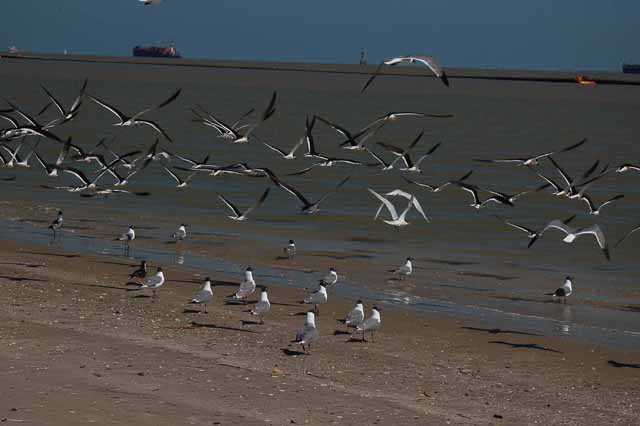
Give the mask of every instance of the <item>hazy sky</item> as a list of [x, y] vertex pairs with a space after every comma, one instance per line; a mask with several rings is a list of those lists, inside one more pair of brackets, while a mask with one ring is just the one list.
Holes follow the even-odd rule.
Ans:
[[304, 0], [163, 0], [162, 4], [145, 6], [134, 0], [2, 0], [2, 24], [0, 32], [0, 50], [14, 44], [23, 51], [90, 53], [128, 56], [135, 44], [153, 44], [174, 40], [183, 56], [193, 58], [243, 59], [318, 62], [357, 62], [361, 47], [366, 50], [370, 62], [377, 62], [385, 57], [406, 53], [434, 54], [446, 66], [553, 69], [619, 69], [621, 62], [628, 60], [640, 61], [639, 32], [640, 2], [633, 0], [541, 0], [526, 2], [514, 0], [325, 0], [312, 2]]

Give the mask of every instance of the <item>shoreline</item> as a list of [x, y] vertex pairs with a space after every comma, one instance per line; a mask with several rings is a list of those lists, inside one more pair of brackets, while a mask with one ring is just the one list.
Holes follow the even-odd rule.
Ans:
[[[369, 75], [375, 72], [378, 64], [361, 65], [357, 64], [337, 64], [265, 61], [173, 58], [153, 58], [88, 55], [80, 54], [76, 55], [0, 52], [0, 60], [48, 61], [88, 63], [141, 65], [195, 68], [228, 69], [266, 71], [319, 73], [355, 75]], [[523, 81], [547, 83], [564, 83], [577, 84], [576, 77], [581, 74], [586, 80], [594, 81], [598, 84], [640, 86], [640, 75], [627, 74], [611, 71], [565, 71], [467, 68], [447, 68], [448, 78], [459, 79], [504, 81]], [[418, 67], [406, 67], [394, 68], [386, 67], [380, 75], [402, 77], [438, 78]]]
[[[317, 319], [321, 337], [309, 356], [288, 342], [301, 324], [306, 307], [298, 304], [304, 289], [269, 286], [272, 309], [261, 326], [246, 311], [249, 306], [224, 304], [224, 296], [233, 292], [241, 274], [217, 273], [214, 278], [214, 301], [205, 315], [185, 303], [201, 287], [202, 273], [175, 265], [154, 263], [150, 266], [163, 266], [167, 279], [155, 302], [144, 292], [129, 293], [126, 276], [138, 262], [121, 256], [89, 254], [3, 240], [2, 310], [0, 326], [0, 358], [9, 368], [0, 374], [13, 396], [0, 401], [0, 417], [45, 424], [152, 424], [211, 424], [212, 420], [225, 424], [413, 424], [417, 422], [484, 425], [501, 424], [534, 424], [553, 416], [555, 424], [577, 425], [588, 419], [592, 425], [631, 424], [640, 414], [633, 401], [638, 389], [638, 355], [508, 328], [494, 329], [475, 321], [456, 320], [384, 306], [382, 310], [383, 325], [374, 342], [362, 343], [357, 335], [345, 335], [338, 320], [350, 307], [352, 302], [332, 294]], [[365, 299], [365, 309], [368, 314], [372, 303]]]

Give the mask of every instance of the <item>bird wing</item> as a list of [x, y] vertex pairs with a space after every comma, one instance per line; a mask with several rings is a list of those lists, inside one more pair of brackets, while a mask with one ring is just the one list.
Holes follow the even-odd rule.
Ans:
[[391, 214], [393, 220], [399, 219], [398, 218], [398, 214], [396, 209], [394, 205], [386, 198], [369, 188], [367, 188], [368, 191], [381, 201]]
[[574, 231], [574, 229], [565, 224], [563, 221], [559, 220], [556, 219], [548, 223], [543, 230], [542, 229], [541, 235], [545, 233], [547, 230], [552, 229], [556, 229], [560, 230], [566, 234], [568, 235]]
[[85, 95], [87, 96], [99, 105], [111, 112], [120, 120], [119, 124], [123, 123], [128, 120], [128, 117], [126, 116], [121, 112], [113, 106], [89, 94]]
[[236, 206], [227, 199], [221, 194], [218, 194], [218, 196], [227, 206], [227, 207], [231, 209], [236, 217], [240, 217], [242, 214]]
[[258, 200], [242, 214], [242, 216], [247, 217], [249, 213], [250, 213], [257, 208], [264, 202], [268, 195], [270, 190], [270, 188], [266, 188], [265, 190]]

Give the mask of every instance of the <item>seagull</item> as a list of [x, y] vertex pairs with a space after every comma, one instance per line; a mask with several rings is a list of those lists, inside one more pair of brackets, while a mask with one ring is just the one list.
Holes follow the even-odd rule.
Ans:
[[404, 56], [400, 56], [388, 59], [382, 62], [376, 69], [373, 75], [370, 77], [361, 90], [362, 94], [379, 74], [383, 65], [391, 66], [395, 66], [401, 63], [407, 63], [411, 64], [418, 63], [422, 64], [428, 67], [435, 75], [441, 79], [445, 86], [449, 87], [449, 82], [446, 74], [436, 59], [432, 56], [414, 55], [408, 55]]
[[320, 281], [319, 279], [319, 284], [322, 286], [328, 287], [337, 284], [338, 280], [338, 275], [335, 269], [336, 268], [330, 267], [329, 271]]
[[[236, 138], [233, 132], [229, 132], [226, 127], [222, 126], [216, 117], [205, 110], [202, 106], [198, 106], [204, 113], [199, 112], [192, 108], [191, 111], [198, 117], [193, 120], [215, 129], [220, 133], [219, 137], [226, 139], [234, 139]], [[241, 116], [235, 123], [230, 126], [234, 131], [238, 132], [250, 125], [248, 124], [240, 125], [241, 121], [256, 110], [252, 108]]]
[[165, 151], [170, 157], [174, 157], [179, 159], [184, 162], [191, 164], [191, 168], [196, 169], [205, 165], [206, 165], [209, 160], [209, 155], [205, 156], [205, 158], [200, 162], [197, 161], [187, 157], [165, 150]]
[[156, 291], [158, 289], [164, 284], [165, 278], [161, 267], [158, 267], [156, 274], [146, 279], [146, 280], [140, 287], [140, 289], [147, 288], [152, 289], [154, 299], [157, 296]]
[[331, 122], [317, 115], [317, 119], [328, 125], [346, 138], [347, 139], [339, 144], [344, 149], [356, 151], [360, 151], [366, 149], [364, 146], [365, 142], [373, 136], [389, 121], [393, 120], [402, 115], [422, 115], [419, 113], [390, 113], [385, 116], [375, 120], [360, 130], [356, 133], [351, 132], [339, 125]]
[[[407, 149], [403, 149], [394, 145], [382, 142], [376, 143], [381, 146], [398, 157], [390, 164], [389, 168], [391, 168], [398, 160], [402, 159], [407, 165], [407, 161], [403, 157], [408, 154], [415, 146], [420, 140], [425, 132], [421, 132], [411, 143]], [[434, 149], [438, 147], [436, 146]]]
[[326, 303], [328, 299], [326, 288], [323, 284], [320, 284], [319, 289], [312, 293], [308, 297], [303, 300], [303, 303], [308, 304], [314, 304], [314, 310], [315, 314], [319, 314], [319, 307], [318, 305]]
[[209, 277], [206, 277], [204, 285], [202, 289], [198, 292], [195, 295], [189, 303], [192, 304], [199, 304], [204, 306], [204, 313], [207, 313], [207, 304], [211, 303], [213, 297], [213, 293], [211, 287], [211, 281]]
[[365, 331], [371, 331], [371, 337], [374, 342], [374, 331], [381, 327], [381, 321], [379, 309], [375, 305], [372, 309], [372, 313], [370, 317], [366, 319], [363, 323], [357, 326], [357, 331], [362, 331], [362, 340], [366, 342], [365, 335]]
[[[386, 196], [400, 196], [408, 200], [412, 200], [413, 206], [422, 215], [426, 222], [430, 222], [420, 203], [417, 198], [416, 198], [411, 194], [399, 189], [398, 189], [385, 193]], [[385, 205], [383, 202], [379, 207], [375, 216], [373, 220], [377, 220], [382, 210]]]
[[58, 211], [57, 217], [52, 221], [48, 228], [52, 230], [53, 234], [53, 238], [55, 239], [58, 231], [59, 229], [60, 231], [63, 226], [64, 222], [63, 215], [62, 211]]
[[129, 278], [132, 279], [134, 278], [145, 279], [147, 275], [147, 264], [146, 260], [142, 260], [140, 266], [134, 271], [130, 274]]
[[553, 220], [542, 231], [541, 235], [549, 229], [556, 229], [560, 230], [566, 234], [563, 240], [566, 243], [572, 243], [575, 239], [581, 235], [588, 235], [590, 234], [594, 236], [600, 248], [609, 262], [610, 260], [610, 254], [606, 242], [604, 234], [599, 225], [595, 224], [588, 227], [576, 228], [572, 228], [565, 224], [559, 220]]
[[179, 241], [185, 239], [187, 235], [187, 233], [186, 229], [187, 225], [185, 224], [181, 224], [176, 232], [172, 234], [172, 238], [173, 238], [177, 241]]
[[609, 199], [601, 204], [596, 208], [593, 202], [589, 196], [583, 195], [580, 199], [585, 202], [588, 206], [589, 210], [589, 214], [599, 216], [602, 208], [607, 205], [611, 203], [625, 197], [621, 194], [613, 197]]
[[162, 108], [174, 101], [181, 93], [181, 89], [178, 89], [175, 93], [162, 103], [155, 107], [149, 108], [137, 113], [132, 116], [127, 116], [111, 105], [91, 95], [87, 94], [87, 96], [99, 105], [111, 112], [120, 120], [119, 122], [114, 124], [114, 126], [122, 126], [145, 125], [149, 126], [164, 137], [170, 142], [173, 140], [166, 134], [166, 132], [155, 123], [149, 120], [143, 120], [138, 117], [140, 117], [148, 112]]
[[350, 178], [350, 176], [348, 176], [338, 183], [334, 189], [326, 193], [315, 202], [310, 202], [296, 189], [290, 185], [282, 181], [272, 173], [267, 173], [274, 184], [288, 192], [298, 199], [302, 205], [301, 210], [302, 214], [314, 214], [320, 211], [320, 204], [328, 197], [344, 185]]
[[399, 275], [402, 281], [403, 277], [408, 277], [412, 272], [412, 260], [415, 260], [411, 257], [407, 257], [406, 260], [405, 264], [404, 264], [399, 267], [395, 269], [390, 271], [394, 274]]
[[128, 228], [127, 232], [126, 232], [119, 237], [118, 236], [117, 240], [122, 241], [124, 241], [125, 247], [125, 253], [128, 254], [130, 249], [130, 244], [135, 238], [136, 237], [134, 227], [130, 225]]
[[306, 314], [305, 322], [303, 328], [297, 332], [296, 337], [294, 342], [299, 343], [304, 351], [308, 354], [312, 343], [318, 340], [319, 334], [316, 327], [315, 320], [315, 316], [314, 312], [310, 311]]
[[[502, 219], [501, 217], [496, 215], [495, 217], [499, 220], [508, 225], [515, 228], [527, 233], [530, 240], [527, 246], [528, 249], [533, 245], [542, 234], [543, 231], [539, 230], [534, 230], [521, 225], [516, 224], [512, 222]], [[563, 225], [568, 225], [576, 216], [575, 214], [562, 221]]]
[[268, 297], [267, 288], [263, 287], [261, 291], [260, 301], [257, 303], [251, 311], [251, 314], [259, 316], [260, 320], [260, 324], [264, 324], [263, 319], [264, 315], [268, 313], [270, 309], [271, 305]]
[[265, 200], [269, 194], [270, 188], [266, 188], [265, 190], [258, 200], [250, 207], [243, 212], [242, 212], [232, 203], [222, 195], [218, 193], [218, 196], [232, 211], [234, 215], [232, 216], [228, 216], [231, 220], [242, 221], [248, 219], [248, 214], [250, 213], [262, 204]]
[[246, 298], [252, 294], [256, 288], [256, 284], [254, 280], [252, 272], [252, 267], [248, 266], [245, 272], [245, 279], [241, 282], [237, 291], [232, 297], [236, 300], [241, 300], [246, 302]]
[[573, 277], [567, 276], [563, 285], [559, 288], [554, 291], [555, 292], [545, 293], [545, 295], [549, 295], [555, 297], [562, 297], [565, 304], [566, 302], [566, 298], [572, 294], [572, 283]]
[[163, 164], [161, 164], [162, 166], [166, 171], [176, 182], [176, 188], [183, 188], [187, 187], [191, 179], [195, 176], [196, 172], [195, 171], [190, 174], [184, 179], [180, 178], [176, 173]]
[[614, 248], [618, 246], [620, 244], [628, 237], [640, 229], [640, 225], [637, 226], [633, 228], [629, 231], [621, 238], [615, 243]]
[[60, 152], [54, 164], [46, 163], [38, 153], [37, 151], [33, 151], [38, 161], [41, 165], [45, 171], [48, 176], [53, 177], [58, 177], [63, 163], [69, 151], [71, 144], [71, 138], [69, 138], [62, 147]]
[[557, 153], [562, 153], [570, 151], [584, 144], [588, 140], [585, 138], [574, 144], [560, 150], [556, 150], [547, 152], [529, 157], [512, 158], [500, 159], [475, 159], [474, 161], [489, 163], [514, 163], [518, 166], [525, 166], [534, 167], [538, 165], [540, 159], [551, 156]]
[[296, 254], [296, 246], [294, 242], [294, 240], [289, 240], [288, 246], [283, 249], [289, 260], [293, 260]]
[[355, 328], [359, 326], [363, 323], [364, 319], [364, 311], [363, 304], [362, 300], [357, 300], [356, 305], [353, 309], [348, 312], [346, 316], [344, 321], [348, 331], [349, 327]]
[[395, 159], [392, 163], [388, 163], [373, 151], [370, 149], [366, 148], [366, 150], [369, 154], [375, 158], [382, 167], [382, 171], [387, 171], [393, 169], [395, 164], [398, 159]]
[[[440, 192], [445, 188], [450, 185], [455, 181], [447, 181], [439, 185], [431, 185], [424, 183], [419, 182], [409, 179], [406, 176], [402, 175], [400, 176], [407, 182], [421, 187], [425, 187], [429, 189], [434, 193]], [[460, 178], [456, 180], [456, 181], [460, 182], [464, 181], [472, 175], [473, 171], [469, 171], [464, 175]]]
[[391, 215], [392, 220], [384, 220], [384, 222], [399, 229], [398, 227], [410, 225], [406, 220], [406, 215], [411, 208], [414, 204], [413, 201], [414, 197], [412, 196], [403, 212], [399, 216], [396, 209], [390, 201], [381, 195], [369, 188], [367, 188], [369, 192], [379, 199], [388, 210]]

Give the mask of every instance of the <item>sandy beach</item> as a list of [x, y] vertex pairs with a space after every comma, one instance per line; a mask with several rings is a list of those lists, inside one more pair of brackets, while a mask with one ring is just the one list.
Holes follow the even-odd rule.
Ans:
[[225, 296], [232, 294], [240, 276], [214, 275], [214, 301], [207, 314], [197, 312], [185, 302], [200, 288], [203, 274], [171, 265], [162, 265], [168, 279], [155, 302], [147, 293], [127, 291], [128, 276], [136, 262], [119, 256], [95, 256], [3, 240], [2, 257], [0, 333], [3, 383], [0, 410], [1, 420], [45, 425], [95, 424], [146, 425], [360, 424], [401, 425], [417, 424], [490, 425], [499, 424], [610, 425], [634, 425], [640, 415], [637, 396], [640, 389], [640, 371], [637, 352], [626, 352], [513, 330], [491, 328], [479, 322], [465, 322], [383, 306], [383, 327], [374, 342], [361, 342], [359, 336], [343, 334], [340, 320], [354, 301], [331, 297], [317, 319], [322, 339], [309, 355], [301, 354], [299, 346], [289, 343], [301, 324], [306, 308], [298, 303], [306, 291], [272, 286], [268, 289], [274, 306], [262, 325], [256, 324], [243, 305], [225, 305]]

